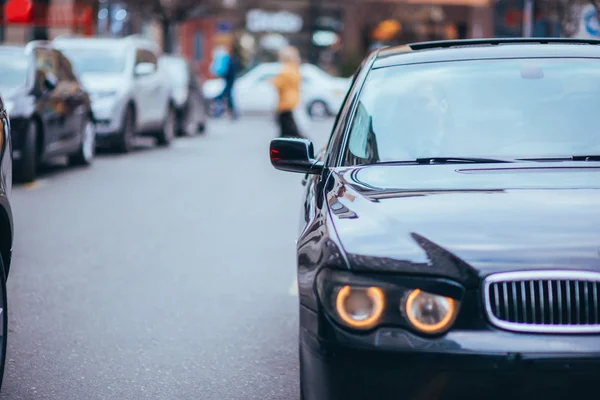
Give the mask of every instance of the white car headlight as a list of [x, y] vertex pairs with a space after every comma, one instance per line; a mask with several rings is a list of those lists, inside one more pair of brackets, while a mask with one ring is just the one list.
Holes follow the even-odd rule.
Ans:
[[109, 91], [97, 91], [90, 93], [92, 100], [101, 100], [115, 98], [117, 97], [118, 93], [116, 90], [111, 90]]

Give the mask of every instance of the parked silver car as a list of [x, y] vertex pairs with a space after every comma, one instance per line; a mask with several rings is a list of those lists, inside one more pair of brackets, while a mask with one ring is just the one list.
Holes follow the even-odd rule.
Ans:
[[124, 38], [71, 38], [59, 37], [53, 41], [53, 45], [69, 57], [83, 83], [91, 94], [93, 111], [97, 121], [97, 141], [99, 145], [108, 144], [116, 147], [124, 153], [133, 150], [135, 135], [154, 136], [159, 145], [169, 145], [175, 135], [176, 124], [175, 107], [172, 102], [170, 82], [165, 71], [157, 66], [161, 52], [159, 47], [153, 42], [138, 36], [131, 36]]
[[202, 81], [196, 74], [192, 66], [185, 58], [178, 56], [162, 56], [159, 61], [160, 68], [165, 68], [170, 79], [172, 92], [172, 101], [176, 109], [177, 131], [178, 135], [185, 135], [190, 136], [200, 132], [205, 132], [207, 121], [207, 103], [204, 97], [202, 89]]

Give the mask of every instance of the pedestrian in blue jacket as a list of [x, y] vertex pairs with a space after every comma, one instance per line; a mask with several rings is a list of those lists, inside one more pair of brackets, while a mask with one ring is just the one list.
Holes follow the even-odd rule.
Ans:
[[211, 69], [214, 74], [219, 76], [225, 80], [225, 86], [221, 94], [216, 97], [215, 99], [221, 106], [217, 116], [220, 117], [225, 111], [224, 103], [226, 98], [226, 105], [229, 110], [231, 116], [234, 120], [238, 118], [237, 110], [235, 106], [233, 89], [239, 66], [238, 56], [230, 49], [223, 49], [216, 52]]

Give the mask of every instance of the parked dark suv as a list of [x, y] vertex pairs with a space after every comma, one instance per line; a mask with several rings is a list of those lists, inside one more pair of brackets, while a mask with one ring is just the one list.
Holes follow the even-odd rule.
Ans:
[[5, 106], [11, 120], [14, 151], [15, 176], [21, 181], [31, 181], [35, 179], [40, 165], [51, 158], [59, 156], [68, 156], [71, 164], [80, 165], [90, 165], [95, 157], [95, 125], [89, 95], [80, 83], [68, 59], [59, 51], [42, 42], [32, 42], [25, 47], [11, 46], [0, 46], [0, 90], [5, 100]]
[[13, 237], [13, 224], [11, 207], [9, 200], [12, 188], [12, 154], [11, 133], [9, 120], [6, 112], [4, 103], [0, 96], [0, 389], [1, 387], [6, 355], [7, 331], [8, 320], [7, 315], [6, 280], [8, 276], [11, 260]]

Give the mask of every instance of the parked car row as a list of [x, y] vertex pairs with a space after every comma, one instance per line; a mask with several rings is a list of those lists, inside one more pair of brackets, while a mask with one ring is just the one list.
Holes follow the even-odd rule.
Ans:
[[87, 165], [92, 164], [97, 147], [106, 147], [126, 153], [133, 150], [135, 136], [150, 136], [156, 138], [157, 145], [168, 146], [176, 135], [191, 135], [205, 130], [207, 113], [199, 79], [195, 75], [187, 61], [179, 57], [161, 55], [160, 50], [153, 42], [136, 36], [124, 38], [80, 38], [60, 37], [51, 42], [34, 41], [25, 46], [0, 46], [0, 89], [12, 129], [14, 175], [19, 181], [28, 182], [35, 179], [40, 165], [57, 156], [67, 156], [71, 165]]

